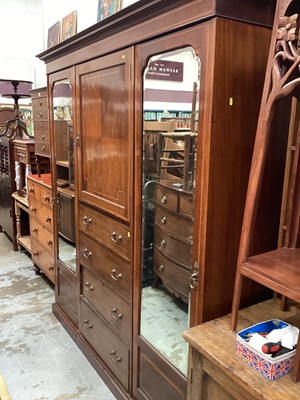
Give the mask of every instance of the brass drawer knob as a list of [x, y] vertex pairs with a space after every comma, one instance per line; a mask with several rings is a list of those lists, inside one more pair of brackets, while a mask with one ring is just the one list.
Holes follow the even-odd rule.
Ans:
[[82, 253], [83, 253], [83, 256], [88, 259], [88, 258], [92, 256], [92, 252], [89, 252], [87, 248], [85, 248]]
[[161, 220], [162, 223], [165, 224], [167, 223], [167, 218], [165, 215]]
[[48, 201], [49, 203], [50, 199], [50, 195], [48, 194], [47, 194], [43, 195], [43, 197], [44, 201]]
[[31, 212], [36, 212], [36, 208], [32, 206], [30, 208]]
[[121, 273], [117, 273], [116, 269], [114, 269], [111, 271], [111, 275], [112, 279], [114, 279], [116, 281], [122, 278], [122, 274]]
[[92, 223], [92, 219], [87, 217], [88, 216], [84, 216], [82, 220], [84, 225], [88, 226], [89, 225]]
[[34, 226], [32, 230], [34, 232], [32, 233], [37, 233], [38, 231], [39, 230], [35, 227]]
[[90, 330], [88, 329], [93, 329], [93, 325], [91, 324], [90, 324], [89, 320], [84, 320], [84, 325], [86, 328], [86, 329]]
[[117, 364], [121, 362], [122, 361], [121, 358], [116, 355], [116, 350], [115, 352], [114, 350], [110, 352], [111, 357], [114, 363], [115, 362]]
[[159, 271], [161, 272], [165, 271], [163, 270], [165, 269], [163, 264], [162, 263], [159, 267]]
[[166, 204], [167, 202], [167, 197], [164, 195], [161, 199], [161, 203]]
[[34, 251], [33, 254], [34, 256], [38, 256], [39, 254], [39, 252], [38, 251]]
[[111, 313], [112, 317], [116, 320], [122, 319], [123, 317], [121, 313], [118, 313], [118, 312], [117, 308], [113, 308], [111, 311]]
[[166, 247], [166, 241], [163, 239], [160, 244], [162, 247]]
[[39, 117], [43, 117], [43, 113], [41, 112], [38, 113]]
[[46, 222], [51, 222], [51, 217], [50, 216], [46, 216], [45, 219]]
[[29, 187], [29, 193], [34, 193], [34, 188], [33, 187]]
[[48, 265], [48, 269], [49, 271], [53, 271], [54, 270], [54, 266], [52, 265]]
[[89, 282], [86, 282], [85, 285], [86, 290], [88, 290], [90, 292], [94, 291], [94, 287], [92, 286], [91, 285]]
[[53, 243], [52, 239], [48, 239], [47, 242], [47, 243], [50, 247]]
[[115, 243], [119, 243], [122, 242], [122, 236], [117, 234], [116, 232], [112, 232], [110, 236], [112, 241]]

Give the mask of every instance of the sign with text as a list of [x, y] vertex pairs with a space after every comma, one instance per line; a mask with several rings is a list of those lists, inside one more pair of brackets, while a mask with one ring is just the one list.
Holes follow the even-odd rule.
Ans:
[[149, 63], [146, 74], [146, 79], [164, 80], [182, 82], [183, 80], [183, 63], [181, 62], [170, 61], [162, 60], [158, 60]]

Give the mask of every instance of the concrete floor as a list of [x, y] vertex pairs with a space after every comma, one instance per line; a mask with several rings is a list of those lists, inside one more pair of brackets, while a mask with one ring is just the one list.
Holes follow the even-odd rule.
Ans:
[[14, 252], [11, 243], [7, 238], [4, 233], [0, 233], [0, 373], [3, 377], [13, 400], [116, 400], [114, 397], [52, 313], [51, 306], [54, 301], [54, 290], [48, 280], [42, 275], [36, 275], [32, 269], [32, 263], [30, 258], [26, 253]]

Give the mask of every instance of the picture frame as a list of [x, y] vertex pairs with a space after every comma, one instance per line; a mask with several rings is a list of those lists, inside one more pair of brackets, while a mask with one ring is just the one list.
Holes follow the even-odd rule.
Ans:
[[122, 0], [98, 0], [98, 1], [97, 22], [101, 21], [114, 14], [122, 9]]
[[60, 21], [58, 21], [48, 29], [48, 33], [47, 48], [50, 48], [56, 45], [60, 42]]
[[77, 11], [73, 11], [73, 12], [69, 14], [62, 19], [61, 36], [61, 41], [65, 40], [73, 36], [77, 33]]

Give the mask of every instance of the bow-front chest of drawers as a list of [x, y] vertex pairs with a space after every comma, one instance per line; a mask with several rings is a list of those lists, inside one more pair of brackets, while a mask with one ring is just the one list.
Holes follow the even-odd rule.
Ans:
[[155, 274], [163, 283], [168, 290], [184, 301], [188, 303], [189, 289], [189, 284], [191, 265], [192, 237], [193, 231], [193, 192], [188, 190], [183, 190], [179, 187], [173, 185], [166, 180], [156, 184], [156, 207], [154, 237], [154, 266]]

